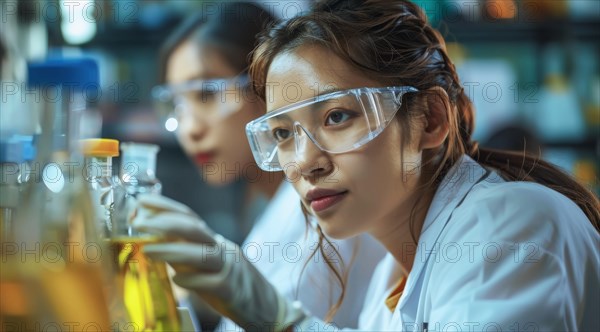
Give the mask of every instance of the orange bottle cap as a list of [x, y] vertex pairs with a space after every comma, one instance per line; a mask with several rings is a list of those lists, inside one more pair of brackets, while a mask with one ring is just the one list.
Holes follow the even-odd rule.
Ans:
[[112, 157], [119, 156], [119, 141], [112, 139], [82, 139], [81, 142], [82, 151], [85, 156], [106, 157]]

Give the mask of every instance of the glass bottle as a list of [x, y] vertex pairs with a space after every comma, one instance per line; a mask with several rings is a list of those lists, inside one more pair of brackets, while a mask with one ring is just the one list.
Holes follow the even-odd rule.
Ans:
[[0, 141], [0, 231], [0, 239], [4, 241], [10, 241], [16, 209], [19, 202], [19, 184], [20, 164], [24, 162], [23, 149], [23, 145], [19, 140], [9, 139], [5, 141]]
[[18, 180], [19, 185], [21, 193], [25, 189], [27, 184], [30, 180], [32, 175], [37, 176], [36, 172], [36, 168], [34, 163], [36, 156], [36, 149], [33, 136], [19, 136], [18, 138], [23, 144], [23, 161], [20, 165]]
[[156, 164], [157, 154], [159, 150], [159, 146], [153, 144], [135, 143], [128, 142], [121, 144], [121, 149], [122, 153], [121, 160], [121, 180], [127, 189], [127, 192], [134, 197], [140, 194], [160, 194], [162, 190], [162, 184], [156, 177]]
[[[109, 269], [107, 250], [99, 239], [94, 222], [93, 209], [88, 191], [82, 176], [83, 160], [77, 148], [79, 124], [78, 115], [85, 106], [84, 87], [97, 86], [99, 69], [91, 59], [57, 59], [28, 65], [28, 85], [44, 92], [42, 116], [42, 135], [39, 141], [37, 162], [44, 167], [39, 181], [29, 181], [26, 185], [18, 212], [14, 235], [16, 251], [10, 258], [7, 266], [14, 274], [2, 280], [3, 287], [7, 283], [12, 290], [10, 300], [22, 303], [21, 312], [4, 321], [21, 330], [116, 330], [119, 326], [111, 327], [107, 300], [108, 296], [106, 274]], [[2, 312], [4, 318], [9, 317]]]
[[130, 219], [133, 215], [136, 198], [139, 194], [160, 194], [162, 185], [155, 175], [158, 146], [149, 144], [123, 143], [121, 147], [121, 181], [126, 189], [126, 218], [121, 214], [112, 230], [112, 243], [114, 250], [118, 255], [118, 262], [119, 277], [125, 303], [130, 319], [143, 331], [165, 331], [180, 330], [181, 324], [176, 302], [169, 279], [165, 262], [154, 262], [143, 254], [143, 248], [145, 244], [160, 242], [160, 238], [153, 235], [138, 233], [132, 228]]
[[113, 324], [117, 323], [121, 326], [130, 326], [136, 330], [138, 326], [135, 322], [131, 322], [124, 301], [119, 269], [116, 263], [119, 259], [118, 252], [112, 247], [111, 238], [113, 231], [113, 225], [117, 224], [119, 218], [126, 218], [125, 203], [125, 190], [118, 177], [113, 175], [113, 157], [119, 156], [119, 140], [96, 138], [81, 140], [81, 149], [85, 157], [84, 168], [84, 176], [87, 183], [95, 210], [95, 219], [99, 234], [103, 241], [112, 252], [111, 270], [108, 277], [110, 281], [108, 286], [111, 296], [109, 305]]
[[100, 232], [101, 238], [109, 238], [113, 222], [113, 218], [118, 211], [115, 211], [115, 199], [119, 197], [124, 198], [124, 187], [118, 182], [118, 178], [113, 176], [113, 157], [119, 156], [119, 141], [112, 139], [85, 139], [81, 141], [81, 147], [85, 157], [84, 168], [85, 179], [89, 187], [93, 203], [96, 207], [96, 214], [97, 226]]
[[2, 267], [0, 271], [0, 330], [7, 331], [11, 329], [18, 330], [23, 326], [27, 326], [28, 308], [23, 286], [18, 274], [18, 270], [12, 268], [19, 262], [19, 246], [14, 237], [14, 224], [19, 203], [19, 188], [18, 184], [19, 164], [23, 160], [22, 145], [12, 138], [0, 142], [0, 249], [2, 261]]

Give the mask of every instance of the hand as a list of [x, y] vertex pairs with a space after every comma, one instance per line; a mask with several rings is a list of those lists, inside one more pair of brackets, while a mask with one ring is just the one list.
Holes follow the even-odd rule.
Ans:
[[283, 331], [304, 319], [306, 315], [298, 302], [293, 303], [281, 296], [244, 256], [238, 246], [215, 233], [196, 215], [186, 206], [163, 196], [155, 195], [143, 195], [138, 198], [137, 212], [132, 225], [139, 231], [157, 234], [163, 238], [165, 242], [145, 245], [144, 252], [151, 258], [169, 263], [176, 271], [173, 281], [180, 286], [194, 291], [219, 312], [228, 317], [245, 329]]

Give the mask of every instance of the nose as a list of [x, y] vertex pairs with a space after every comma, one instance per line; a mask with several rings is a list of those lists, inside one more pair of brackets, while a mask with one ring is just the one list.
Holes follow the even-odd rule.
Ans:
[[201, 140], [206, 134], [208, 127], [205, 120], [188, 113], [188, 115], [180, 116], [179, 121], [179, 134], [193, 142], [197, 142]]
[[328, 153], [320, 149], [318, 145], [313, 141], [304, 127], [298, 123], [294, 123], [294, 135], [296, 155], [297, 170], [303, 177], [316, 177], [325, 176], [331, 173], [334, 167]]

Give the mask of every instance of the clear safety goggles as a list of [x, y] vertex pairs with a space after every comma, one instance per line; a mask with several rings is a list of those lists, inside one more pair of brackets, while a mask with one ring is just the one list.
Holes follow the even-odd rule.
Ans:
[[255, 159], [260, 168], [266, 171], [280, 171], [289, 163], [293, 163], [297, 156], [303, 154], [309, 140], [321, 150], [333, 154], [342, 153], [354, 150], [366, 144], [378, 136], [394, 118], [401, 105], [403, 94], [419, 91], [413, 87], [401, 86], [402, 87], [362, 88], [345, 90], [322, 95], [292, 104], [269, 113], [247, 124], [246, 133]]
[[152, 96], [155, 102], [155, 106], [161, 115], [168, 118], [180, 119], [185, 116], [192, 116], [197, 119], [200, 118], [222, 118], [240, 109], [240, 104], [244, 98], [251, 97], [246, 92], [249, 83], [249, 79], [247, 75], [242, 75], [231, 78], [214, 79], [204, 80], [192, 80], [179, 84], [155, 86], [152, 90]]

